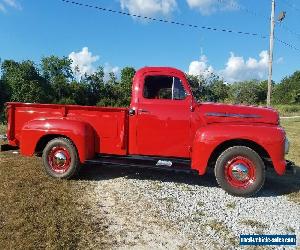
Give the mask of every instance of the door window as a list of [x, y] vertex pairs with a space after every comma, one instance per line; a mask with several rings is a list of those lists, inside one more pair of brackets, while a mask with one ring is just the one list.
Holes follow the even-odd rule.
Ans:
[[143, 94], [144, 98], [151, 99], [159, 99], [180, 100], [184, 100], [186, 97], [186, 93], [180, 79], [176, 77], [166, 76], [147, 76], [145, 79], [144, 89]]

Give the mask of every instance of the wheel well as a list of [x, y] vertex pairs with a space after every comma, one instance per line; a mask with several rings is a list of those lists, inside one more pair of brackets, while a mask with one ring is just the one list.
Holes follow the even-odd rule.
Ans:
[[217, 146], [214, 150], [209, 159], [208, 164], [210, 167], [214, 167], [217, 159], [222, 152], [228, 148], [235, 146], [246, 146], [257, 152], [264, 162], [266, 167], [271, 166], [273, 167], [270, 156], [266, 150], [260, 145], [255, 142], [250, 140], [240, 139], [236, 139], [232, 140], [226, 141]]
[[52, 134], [48, 135], [45, 135], [40, 138], [35, 148], [35, 153], [37, 156], [41, 156], [43, 151], [47, 144], [47, 143], [53, 139], [58, 138], [65, 138], [71, 141], [72, 141], [71, 139], [65, 136], [58, 134]]

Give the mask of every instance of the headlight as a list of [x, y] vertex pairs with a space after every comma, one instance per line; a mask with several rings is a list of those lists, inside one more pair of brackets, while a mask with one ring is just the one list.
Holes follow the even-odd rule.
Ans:
[[289, 150], [290, 144], [287, 138], [285, 138], [285, 154], [288, 154]]

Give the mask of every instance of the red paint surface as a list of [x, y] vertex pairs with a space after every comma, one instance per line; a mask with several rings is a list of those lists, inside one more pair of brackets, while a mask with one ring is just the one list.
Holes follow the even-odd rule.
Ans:
[[[8, 103], [8, 129], [7, 133], [10, 144], [20, 146], [21, 153], [29, 156], [34, 154], [36, 146], [40, 139], [46, 136], [65, 136], [72, 140], [78, 151], [81, 163], [94, 157], [95, 153], [100, 153], [120, 155], [132, 154], [192, 158], [192, 168], [198, 170], [200, 175], [205, 173], [209, 158], [218, 145], [227, 141], [241, 139], [254, 142], [264, 148], [270, 156], [277, 173], [281, 175], [285, 172], [284, 147], [285, 132], [278, 124], [279, 116], [274, 109], [249, 106], [206, 103], [197, 103], [194, 99], [188, 83], [183, 72], [173, 68], [159, 67], [147, 67], [138, 71], [134, 78], [132, 88], [132, 96], [130, 108], [136, 111], [135, 115], [129, 117], [127, 108], [108, 108], [71, 105]], [[188, 96], [183, 100], [147, 99], [142, 96], [145, 77], [150, 75], [165, 75], [179, 78], [182, 82], [184, 88]]]

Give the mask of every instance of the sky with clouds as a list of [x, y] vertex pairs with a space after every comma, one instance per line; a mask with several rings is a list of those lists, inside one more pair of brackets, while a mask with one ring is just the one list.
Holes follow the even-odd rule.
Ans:
[[[267, 37], [269, 33], [269, 19], [271, 0], [254, 0], [250, 1], [242, 0], [120, 0], [108, 1], [76, 0], [78, 2], [121, 11], [135, 15], [139, 15], [200, 26], [195, 28], [160, 22], [150, 21], [142, 18], [119, 15], [90, 8], [74, 6], [59, 0], [36, 1], [32, 0], [0, 0], [0, 60], [8, 59], [23, 60], [29, 59], [38, 62], [41, 57], [50, 55], [67, 56], [72, 60], [72, 67], [78, 76], [94, 72], [98, 66], [102, 65], [107, 75], [111, 71], [118, 74], [122, 67], [131, 66], [138, 68], [145, 66], [172, 66], [194, 75], [208, 76], [212, 72], [221, 76], [225, 81], [230, 82], [254, 79], [266, 79], [268, 70], [268, 53], [269, 41], [258, 36], [250, 36], [234, 33], [238, 31], [257, 33]], [[276, 23], [275, 37], [289, 43], [300, 49], [300, 29], [298, 23], [300, 12], [300, 2], [295, 0], [277, 0], [276, 9], [276, 16], [282, 9], [287, 12], [286, 18], [282, 24]], [[296, 70], [300, 70], [300, 51], [293, 50], [275, 41], [274, 66], [274, 80], [278, 81]], [[235, 31], [231, 33], [198, 28], [202, 26]]]

